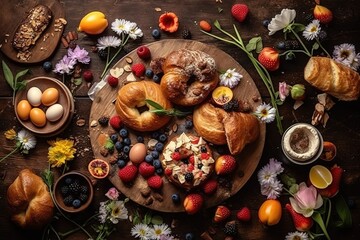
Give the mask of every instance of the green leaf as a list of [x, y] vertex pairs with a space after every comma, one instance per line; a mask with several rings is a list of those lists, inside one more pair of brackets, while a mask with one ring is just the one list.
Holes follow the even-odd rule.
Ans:
[[262, 48], [262, 41], [261, 37], [255, 37], [251, 39], [250, 39], [248, 44], [245, 46], [246, 50], [250, 52], [254, 50], [258, 50], [259, 49], [258, 45], [259, 41], [261, 43], [261, 47], [260, 52]]
[[223, 9], [219, 7], [216, 9], [218, 9], [218, 13], [219, 13], [223, 12]]
[[352, 226], [352, 220], [351, 213], [346, 203], [346, 202], [342, 196], [338, 194], [335, 198], [334, 197], [336, 211], [341, 221], [336, 224], [337, 227], [346, 228], [348, 228]]
[[315, 211], [312, 216], [313, 219], [319, 226], [328, 240], [330, 240], [330, 236], [329, 236], [326, 228], [324, 224], [324, 222], [319, 212]]
[[17, 73], [15, 77], [15, 82], [17, 82], [19, 78], [27, 74], [29, 70], [30, 69], [27, 69], [23, 70]]
[[221, 26], [218, 20], [215, 20], [214, 22], [214, 26], [219, 29], [221, 29]]
[[162, 217], [158, 215], [154, 215], [151, 220], [151, 223], [155, 225], [159, 225], [163, 223], [163, 219]]
[[294, 23], [293, 25], [292, 23], [292, 28], [294, 32], [301, 32], [305, 29], [305, 25], [298, 23]]
[[160, 110], [164, 110], [164, 108], [159, 104], [154, 101], [153, 101], [149, 99], [145, 99], [145, 102], [156, 109]]
[[54, 179], [52, 171], [48, 169], [45, 169], [41, 174], [41, 176], [46, 185], [51, 189], [53, 185]]
[[319, 48], [319, 44], [316, 42], [315, 42], [312, 47], [313, 50], [317, 50]]
[[4, 76], [7, 82], [14, 91], [15, 89], [14, 78], [12, 73], [10, 69], [7, 64], [3, 61], [2, 60], [2, 65]]
[[82, 84], [82, 78], [77, 78], [73, 79], [73, 81], [74, 85], [79, 86]]
[[17, 90], [21, 90], [25, 89], [27, 82], [23, 81], [19, 82], [17, 82], [15, 88]]
[[109, 138], [108, 138], [104, 145], [105, 148], [110, 151], [114, 150], [114, 142]]
[[150, 212], [147, 212], [144, 217], [143, 222], [143, 223], [147, 225], [151, 223], [152, 215]]

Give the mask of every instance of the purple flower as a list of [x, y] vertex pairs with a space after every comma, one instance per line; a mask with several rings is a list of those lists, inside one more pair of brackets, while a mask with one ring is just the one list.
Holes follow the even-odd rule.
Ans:
[[72, 71], [76, 63], [76, 60], [71, 58], [66, 55], [55, 65], [55, 67], [54, 72], [60, 74], [70, 74]]
[[68, 56], [72, 59], [79, 62], [84, 64], [88, 64], [90, 61], [90, 57], [88, 55], [89, 53], [83, 48], [82, 50], [78, 45], [73, 49], [69, 48], [68, 51]]
[[305, 183], [303, 182], [299, 184], [299, 188], [298, 192], [294, 194], [294, 198], [290, 196], [290, 201], [291, 205], [296, 212], [301, 214], [305, 216], [306, 217], [311, 217], [314, 211], [314, 209], [316, 209], [320, 208], [323, 204], [323, 200], [321, 196], [313, 186], [307, 187]]
[[111, 187], [105, 195], [106, 196], [111, 200], [117, 200], [119, 196], [119, 193], [117, 189], [113, 187], [112, 188]]
[[289, 90], [289, 86], [285, 83], [287, 82], [280, 82], [279, 85], [279, 96], [281, 101], [285, 101], [286, 97], [288, 96], [290, 91]]

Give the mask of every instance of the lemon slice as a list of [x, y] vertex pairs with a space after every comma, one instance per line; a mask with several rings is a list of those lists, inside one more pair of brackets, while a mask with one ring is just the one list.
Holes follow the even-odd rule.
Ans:
[[310, 181], [312, 184], [314, 186], [319, 189], [324, 189], [329, 186], [332, 182], [333, 180], [332, 175], [329, 169], [321, 165], [315, 165], [310, 169], [309, 176]]

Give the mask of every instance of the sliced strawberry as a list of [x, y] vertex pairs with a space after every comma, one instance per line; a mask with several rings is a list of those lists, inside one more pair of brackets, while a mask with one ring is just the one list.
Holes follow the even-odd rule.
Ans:
[[306, 217], [301, 214], [297, 213], [288, 202], [285, 206], [285, 207], [292, 217], [295, 228], [299, 231], [307, 231], [312, 227], [313, 223], [313, 219], [310, 217]]
[[332, 182], [327, 188], [323, 189], [318, 189], [319, 194], [324, 197], [331, 198], [335, 196], [339, 191], [341, 179], [342, 175], [344, 171], [341, 167], [335, 164], [330, 170], [333, 180]]
[[213, 221], [217, 223], [220, 222], [224, 221], [228, 218], [230, 217], [231, 213], [231, 211], [225, 206], [222, 205], [218, 206], [215, 212], [215, 214], [213, 220]]
[[218, 158], [215, 163], [215, 172], [219, 175], [224, 175], [229, 174], [233, 172], [236, 166], [236, 161], [234, 157], [230, 155], [223, 155], [219, 157]]
[[333, 17], [332, 11], [325, 7], [320, 5], [316, 5], [313, 12], [314, 16], [314, 18], [320, 21], [321, 23], [326, 24], [332, 21]]
[[280, 60], [278, 51], [276, 49], [269, 47], [264, 47], [258, 56], [258, 60], [266, 69], [270, 71], [274, 71], [278, 69], [280, 65]]
[[202, 195], [195, 193], [189, 193], [185, 198], [183, 203], [185, 210], [188, 214], [194, 214], [198, 212], [202, 207], [204, 200], [202, 196]]

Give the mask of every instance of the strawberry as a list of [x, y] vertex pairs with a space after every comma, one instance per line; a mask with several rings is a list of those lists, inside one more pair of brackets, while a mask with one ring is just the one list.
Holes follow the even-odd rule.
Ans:
[[211, 32], [212, 28], [210, 24], [205, 20], [201, 20], [199, 23], [200, 28], [204, 31], [207, 32]]
[[146, 46], [140, 46], [139, 48], [138, 46], [136, 53], [137, 51], [137, 55], [140, 56], [138, 57], [144, 60], [147, 60], [151, 58], [151, 54], [150, 49]]
[[167, 167], [165, 170], [165, 175], [170, 176], [172, 173], [172, 168]]
[[110, 126], [116, 130], [120, 129], [120, 128], [122, 125], [122, 121], [120, 117], [121, 116], [115, 115], [111, 117], [109, 121]]
[[228, 218], [230, 217], [231, 213], [231, 211], [225, 206], [221, 205], [219, 206], [218, 206], [215, 212], [215, 214], [213, 218], [213, 221], [217, 223], [224, 221]]
[[189, 214], [194, 214], [198, 212], [202, 207], [204, 200], [202, 196], [202, 195], [195, 193], [189, 193], [185, 198], [183, 204], [184, 207], [186, 212]]
[[236, 161], [234, 157], [230, 155], [220, 155], [222, 156], [218, 157], [215, 163], [215, 170], [218, 175], [224, 175], [233, 172], [236, 166]]
[[135, 63], [137, 64], [133, 64], [131, 68], [132, 71], [135, 76], [139, 77], [143, 76], [146, 70], [145, 66], [143, 65], [145, 64], [139, 63]]
[[202, 187], [203, 190], [205, 194], [210, 195], [214, 194], [216, 192], [218, 185], [217, 181], [214, 179], [209, 179], [211, 180], [206, 181]]
[[156, 189], [160, 189], [162, 187], [163, 183], [162, 177], [158, 176], [159, 175], [156, 175], [152, 176], [147, 179], [147, 183], [150, 188]]
[[234, 4], [231, 9], [231, 13], [232, 15], [237, 21], [242, 22], [245, 20], [249, 11], [249, 9], [247, 5], [245, 4]]
[[266, 69], [270, 71], [274, 71], [278, 69], [280, 65], [280, 61], [279, 54], [277, 50], [271, 47], [266, 47], [264, 48], [263, 48], [258, 56], [258, 60]]
[[119, 170], [118, 175], [122, 181], [126, 183], [131, 182], [136, 178], [138, 169], [137, 168], [136, 166], [132, 165], [128, 165]]
[[332, 175], [333, 180], [332, 182], [327, 188], [323, 189], [318, 189], [318, 191], [322, 197], [332, 198], [333, 197], [338, 193], [340, 185], [342, 175], [344, 171], [343, 169], [335, 164], [330, 170]]
[[316, 5], [313, 11], [314, 18], [320, 21], [321, 23], [326, 24], [331, 22], [333, 18], [333, 16], [332, 11], [325, 7], [320, 5]]
[[115, 77], [111, 75], [110, 74], [107, 78], [107, 80], [108, 84], [112, 87], [117, 87], [118, 85], [118, 78]]
[[312, 227], [313, 223], [313, 219], [310, 217], [306, 217], [301, 214], [297, 213], [288, 202], [285, 206], [285, 207], [292, 217], [295, 228], [299, 231], [307, 231]]
[[251, 217], [251, 213], [249, 208], [248, 207], [244, 207], [238, 211], [236, 215], [236, 216], [239, 221], [246, 222], [250, 221]]
[[87, 82], [91, 82], [93, 79], [93, 75], [91, 71], [92, 70], [85, 70], [82, 75], [82, 78]]
[[174, 152], [171, 154], [171, 158], [176, 161], [179, 161], [181, 158], [181, 154], [178, 152]]
[[144, 177], [145, 178], [147, 178], [153, 175], [154, 175], [155, 171], [155, 167], [152, 165], [146, 162], [142, 162], [139, 166], [139, 171], [140, 175]]

